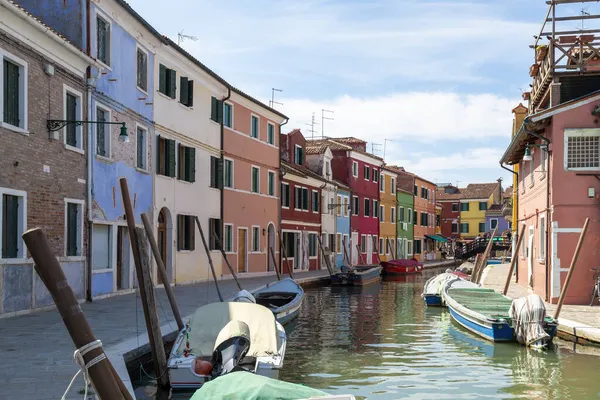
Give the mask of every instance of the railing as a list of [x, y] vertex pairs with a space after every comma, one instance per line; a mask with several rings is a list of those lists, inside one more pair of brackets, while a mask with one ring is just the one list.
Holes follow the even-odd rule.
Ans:
[[[462, 247], [456, 248], [455, 253], [455, 258], [467, 259], [479, 253], [482, 253], [486, 248], [491, 238], [482, 238], [480, 239], [476, 239], [469, 243], [463, 245]], [[505, 249], [509, 248], [512, 242], [511, 239], [503, 237], [494, 237], [493, 240], [492, 250]]]

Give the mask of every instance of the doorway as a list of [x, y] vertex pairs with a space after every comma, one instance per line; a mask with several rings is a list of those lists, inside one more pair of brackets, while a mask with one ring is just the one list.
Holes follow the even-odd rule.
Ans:
[[247, 271], [247, 228], [238, 228], [238, 247], [237, 251], [238, 259], [238, 273], [242, 273]]
[[268, 226], [267, 238], [268, 242], [267, 251], [268, 271], [274, 271], [275, 267], [275, 263], [272, 256], [276, 256], [276, 248], [275, 244], [276, 242], [274, 225], [271, 222]]
[[129, 236], [128, 227], [124, 226], [118, 226], [117, 233], [117, 274], [116, 278], [117, 284], [117, 290], [122, 290], [129, 289], [131, 286], [130, 274], [131, 270], [131, 246]]

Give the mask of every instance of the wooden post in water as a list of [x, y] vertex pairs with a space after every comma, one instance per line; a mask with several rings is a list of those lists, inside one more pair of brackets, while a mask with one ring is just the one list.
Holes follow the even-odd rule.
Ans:
[[274, 267], [277, 277], [278, 281], [282, 280], [281, 279], [281, 275], [279, 269], [277, 268], [277, 264], [275, 256], [275, 254], [272, 247], [269, 247], [269, 251], [271, 256], [274, 263], [275, 269]]
[[[70, 336], [76, 348], [80, 349], [85, 346], [96, 341], [95, 337], [78, 303], [59, 263], [49, 247], [46, 237], [40, 228], [35, 228], [24, 233], [22, 237], [34, 261], [35, 270], [50, 293], [55, 303]], [[89, 375], [96, 392], [101, 399], [121, 399], [132, 400], [131, 395], [113, 368], [108, 357], [88, 368]], [[91, 350], [82, 356], [86, 364], [97, 357], [105, 354], [103, 348], [99, 347]]]
[[169, 282], [167, 272], [153, 234], [152, 226], [146, 214], [142, 212], [141, 217], [154, 257], [156, 261], [158, 274], [163, 284], [175, 319], [179, 330], [184, 329], [184, 324]]
[[[503, 295], [506, 295], [510, 284], [510, 281], [514, 272], [514, 270], [517, 264], [518, 256], [515, 252], [515, 257], [512, 257], [508, 275], [505, 284], [503, 291]], [[520, 233], [519, 234], [517, 241], [516, 248], [518, 250], [522, 242], [526, 226], [524, 225], [523, 225]]]
[[134, 260], [143, 309], [149, 338], [149, 342], [153, 355], [154, 368], [157, 378], [158, 385], [162, 387], [169, 387], [169, 377], [167, 373], [167, 362], [156, 307], [154, 289], [150, 274], [150, 267], [149, 258], [146, 249], [146, 242], [143, 228], [136, 229], [135, 222], [135, 216], [131, 202], [131, 199], [126, 178], [120, 178], [120, 184], [122, 197]]
[[233, 277], [239, 290], [240, 290], [241, 292], [242, 288], [239, 282], [236, 274], [233, 268], [227, 258], [226, 253], [225, 253], [221, 242], [217, 235], [213, 232], [213, 237], [216, 241], [220, 251], [223, 257], [225, 262]]
[[333, 275], [333, 271], [332, 271], [328, 257], [325, 256], [325, 252], [320, 235], [317, 235], [318, 242], [321, 250], [321, 252], [325, 261], [326, 266], [331, 277]]
[[344, 258], [344, 263], [347, 263], [350, 267], [351, 265], [351, 261], [347, 251], [347, 246], [346, 239], [343, 235], [342, 237], [343, 250]]
[[[278, 234], [279, 237], [280, 247], [281, 252], [285, 260], [287, 269], [290, 277], [294, 280], [293, 272], [288, 259], [283, 241], [281, 231]], [[283, 273], [283, 269], [281, 267], [281, 273]]]
[[377, 260], [378, 258], [379, 263], [381, 263], [381, 259], [379, 254], [381, 249], [380, 250], [377, 241], [377, 239], [374, 235], [372, 238], [374, 244], [374, 248], [376, 252]]
[[391, 244], [391, 242], [387, 236], [386, 238], [386, 247], [387, 245], [386, 251], [388, 247], [389, 248], [394, 259], [397, 259], [397, 255], [395, 251], [395, 249]]
[[361, 263], [364, 265], [366, 265], [366, 261], [362, 255], [361, 250], [358, 244], [356, 244], [356, 247], [358, 252], [359, 260], [363, 262]]
[[497, 231], [497, 227], [496, 227], [493, 232], [488, 243], [484, 252], [483, 255], [478, 272], [475, 283], [480, 283], [481, 278], [483, 274], [483, 270], [485, 269], [487, 265], [487, 261], [491, 252], [491, 250], [493, 246], [493, 239]]
[[209, 247], [206, 241], [206, 239], [198, 217], [195, 215], [195, 221], [200, 233], [203, 244], [209, 263], [217, 292], [219, 298], [222, 303], [224, 300], [220, 290], [215, 270]]
[[555, 313], [554, 318], [556, 321], [558, 318], [561, 310], [566, 296], [567, 290], [573, 274], [575, 266], [577, 262], [582, 244], [586, 234], [589, 222], [589, 217], [586, 219], [578, 241], [569, 269], [564, 285], [561, 292]]

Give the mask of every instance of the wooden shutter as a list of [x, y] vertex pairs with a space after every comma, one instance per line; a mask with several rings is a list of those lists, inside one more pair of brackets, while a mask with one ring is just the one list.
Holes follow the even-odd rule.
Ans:
[[167, 69], [169, 87], [168, 88], [169, 92], [168, 95], [173, 99], [175, 99], [176, 95], [176, 71], [171, 69]]
[[168, 172], [167, 176], [174, 177], [175, 177], [176, 167], [176, 150], [175, 141], [173, 140], [167, 140], [168, 154], [168, 160], [169, 164], [168, 167]]
[[215, 188], [216, 186], [217, 178], [216, 177], [217, 171], [216, 158], [212, 156], [210, 158], [210, 187], [211, 187]]
[[195, 158], [196, 154], [195, 153], [196, 148], [185, 148], [188, 153], [187, 162], [186, 167], [187, 165], [188, 174], [187, 174], [189, 183], [190, 182], [195, 182], [195, 174], [196, 170], [195, 167], [196, 163]]
[[77, 239], [78, 234], [77, 229], [78, 215], [77, 204], [71, 203], [67, 203], [67, 256], [78, 256]]
[[184, 231], [183, 233], [184, 221], [184, 216], [182, 215], [177, 215], [177, 250], [182, 250], [183, 241], [183, 237]]
[[18, 255], [18, 224], [19, 220], [18, 197], [10, 195], [3, 195], [2, 236], [2, 258], [16, 258]]
[[181, 76], [180, 79], [180, 103], [187, 106], [188, 104], [188, 78], [186, 77]]
[[184, 179], [184, 174], [183, 167], [185, 164], [185, 155], [183, 150], [184, 150], [183, 146], [179, 143], [177, 145], [177, 156], [178, 160], [177, 165], [177, 179]]
[[188, 90], [187, 88], [188, 93], [187, 98], [187, 106], [189, 107], [193, 107], [193, 99], [194, 83], [192, 80], [188, 80], [188, 85], [187, 83]]
[[[66, 120], [73, 121], [77, 120], [77, 101], [76, 97], [69, 93], [67, 93], [66, 98]], [[74, 124], [70, 124], [66, 126], [66, 141], [69, 146], [77, 147], [77, 126]]]
[[195, 248], [195, 217], [193, 216], [188, 216], [188, 222], [189, 246], [189, 250], [194, 252]]
[[167, 70], [165, 66], [161, 64], [159, 66], [159, 91], [164, 94], [167, 94]]
[[8, 123], [15, 126], [20, 126], [19, 109], [19, 105], [20, 101], [19, 96], [19, 81], [20, 75], [19, 70], [19, 66], [5, 59], [4, 62], [4, 122]]
[[221, 109], [220, 111], [221, 103], [215, 96], [211, 97], [211, 119], [216, 122], [220, 122], [220, 120], [219, 116], [223, 114]]

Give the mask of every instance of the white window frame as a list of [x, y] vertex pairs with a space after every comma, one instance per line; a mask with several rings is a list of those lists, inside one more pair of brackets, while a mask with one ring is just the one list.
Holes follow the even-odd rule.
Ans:
[[358, 162], [354, 161], [352, 163], [352, 173], [353, 177], [357, 178], [358, 176]]
[[[365, 197], [363, 200], [363, 217], [367, 217], [372, 216], [372, 209], [375, 207], [372, 207], [372, 203], [371, 199]], [[365, 207], [365, 205], [368, 201], [369, 215], [367, 215], [367, 207]]]
[[92, 246], [92, 253], [91, 262], [92, 264], [90, 268], [92, 270], [92, 274], [104, 273], [114, 271], [116, 268], [116, 262], [115, 255], [117, 254], [112, 252], [116, 250], [116, 238], [115, 231], [118, 230], [118, 226], [110, 223], [94, 222], [92, 225], [92, 244], [93, 242], [93, 230], [94, 226], [100, 226], [108, 228], [108, 268], [100, 268], [94, 269], [93, 267], [95, 259], [93, 253], [94, 246]]
[[384, 222], [385, 220], [385, 209], [384, 205], [379, 205], [380, 212], [379, 219], [380, 222]]
[[[28, 127], [28, 63], [24, 60], [1, 48], [0, 49], [0, 127], [2, 127], [20, 133], [29, 134]], [[4, 58], [20, 66], [19, 73], [19, 92], [20, 96], [19, 113], [20, 127], [4, 122], [4, 64], [3, 62]]]
[[[0, 187], [0, 260], [22, 260], [27, 259], [27, 253], [25, 245], [22, 239], [22, 234], [27, 231], [27, 191], [16, 190], [9, 188]], [[3, 220], [2, 222], [3, 210], [3, 195], [10, 195], [20, 197], [19, 208], [21, 212], [18, 225], [18, 237], [21, 238], [18, 242], [17, 254], [16, 258], [3, 259], [1, 250], [2, 242], [2, 228]]]
[[[260, 226], [256, 225], [252, 225], [252, 247], [250, 252], [248, 253], [261, 253], [260, 244], [260, 235], [261, 231]], [[256, 238], [254, 237], [255, 229], [257, 230], [257, 236]], [[256, 241], [255, 243], [255, 239], [259, 239]]]
[[568, 168], [568, 137], [587, 137], [600, 136], [600, 128], [585, 128], [583, 129], [564, 129], [564, 167], [565, 171], [599, 171], [600, 167], [584, 168]]
[[[150, 89], [150, 75], [149, 77], [150, 69], [149, 65], [150, 61], [149, 52], [138, 43], [136, 43], [135, 61], [136, 69], [136, 88], [141, 92], [147, 95]], [[146, 82], [147, 90], [145, 90], [137, 85], [137, 72], [138, 74], [137, 53], [139, 51], [145, 53], [146, 57]], [[112, 29], [111, 27], [111, 31], [112, 33]]]
[[[135, 161], [136, 169], [148, 172], [150, 171], [149, 166], [149, 159], [148, 155], [149, 143], [149, 131], [147, 127], [136, 122], [135, 124], [136, 130], [135, 129], [136, 135], [136, 157]], [[138, 129], [142, 129], [145, 133], [145, 141], [144, 152], [143, 157], [144, 167], [140, 167], [137, 165], [138, 155], [138, 147], [137, 142], [138, 138], [137, 137]]]
[[[301, 186], [297, 185], [295, 185], [294, 188], [294, 195], [293, 193], [294, 199], [294, 210], [297, 211], [301, 211], [303, 210], [302, 205], [303, 207], [303, 200], [302, 202], [303, 194], [303, 189]], [[296, 195], [295, 195], [297, 190], [299, 190], [300, 194], [299, 197], [299, 202], [296, 202]]]
[[[451, 222], [451, 230], [452, 234], [459, 234], [460, 232], [460, 224], [457, 222]], [[454, 228], [454, 226], [455, 224], [457, 228], [455, 232]]]
[[[490, 230], [492, 230], [492, 231], [498, 226], [499, 220], [498, 218], [491, 218], [490, 221]], [[496, 221], [496, 226], [494, 227], [492, 227], [492, 221]]]
[[[360, 202], [360, 198], [357, 196], [352, 196], [352, 215], [355, 216], [359, 216]], [[355, 207], [356, 202], [355, 204], [354, 198], [355, 199], [357, 200], [358, 207]]]
[[[347, 234], [343, 234], [342, 236], [342, 240], [341, 245], [342, 249], [340, 252], [340, 254], [343, 254], [343, 249], [345, 245], [349, 245], [349, 235]], [[351, 257], [352, 252], [349, 252], [349, 257]], [[347, 249], [348, 251], [348, 248]]]
[[378, 169], [377, 171], [373, 166], [372, 171], [372, 181], [379, 184], [380, 176], [381, 175]]
[[310, 207], [309, 207], [312, 213], [320, 213], [322, 206], [322, 204], [319, 204], [319, 209], [317, 210], [315, 210], [315, 206], [314, 202], [315, 194], [317, 195], [317, 200], [318, 198], [320, 202], [320, 198], [318, 190], [315, 190], [311, 189], [310, 194], [311, 198], [310, 199]]
[[[260, 194], [260, 167], [255, 165], [251, 165], [251, 183], [250, 192], [254, 194]], [[255, 168], [256, 169], [258, 170], [258, 178], [257, 187], [258, 191], [256, 192], [255, 193], [253, 189], [254, 187], [253, 180], [254, 176], [253, 172]]]
[[[365, 164], [364, 166], [363, 164], [363, 172], [365, 176], [364, 175], [364, 180], [370, 181], [371, 179], [371, 170], [370, 166]], [[367, 170], [369, 175], [367, 178]]]
[[[285, 182], [281, 182], [281, 184], [287, 186], [288, 188], [287, 193], [288, 191], [289, 196], [288, 201], [288, 205], [286, 206], [281, 205], [282, 208], [284, 209], [288, 209], [290, 208], [289, 205], [291, 201], [292, 195], [292, 194], [289, 189], [290, 186], [289, 183]], [[283, 197], [283, 193], [281, 193], [280, 196]]]
[[408, 208], [408, 214], [406, 219], [407, 219], [406, 223], [412, 224], [413, 222], [413, 210], [410, 208]]
[[[64, 246], [63, 253], [65, 257], [78, 259], [84, 257], [85, 255], [82, 250], [83, 244], [84, 220], [83, 216], [85, 208], [85, 200], [65, 198], [64, 201], [65, 205], [64, 206]], [[78, 226], [77, 224], [78, 233], [77, 237], [78, 237], [77, 247], [80, 253], [75, 256], [67, 256], [68, 232], [68, 204], [76, 204], [78, 207]]]
[[391, 223], [395, 223], [396, 212], [396, 208], [395, 207], [391, 207], [390, 217]]
[[[251, 118], [250, 131], [250, 137], [254, 139], [260, 140], [260, 117], [257, 115], [253, 113], [251, 113], [250, 120]], [[256, 118], [257, 120], [257, 127], [256, 136], [253, 135], [253, 119]]]
[[[228, 101], [225, 101], [221, 104], [223, 104], [222, 116], [223, 120], [223, 126], [233, 130], [234, 124], [234, 108], [235, 110], [234, 104]], [[225, 105], [226, 105], [230, 106], [231, 110], [230, 115], [231, 116], [230, 120], [231, 124], [230, 126], [225, 123], [224, 117], [225, 113], [224, 114]]]
[[[361, 239], [361, 244], [360, 246], [361, 254], [366, 254], [367, 245], [366, 241], [366, 239], [367, 241], [365, 233], [360, 235]], [[364, 247], [364, 251], [363, 249]]]
[[406, 243], [406, 256], [412, 256], [413, 254], [413, 240], [407, 240]]
[[546, 226], [546, 216], [542, 214], [539, 218], [540, 222], [538, 226], [540, 227], [539, 232], [540, 238], [539, 236], [538, 242], [540, 247], [539, 252], [538, 261], [542, 262], [545, 261], [546, 255], [546, 238], [545, 234]]
[[[319, 239], [319, 234], [315, 232], [308, 232], [308, 258], [311, 259], [317, 259], [319, 256], [320, 251], [319, 246], [319, 242], [318, 237]], [[311, 234], [315, 236], [315, 255], [313, 256], [310, 255], [311, 246], [310, 245], [310, 238]]]
[[[223, 234], [223, 249], [226, 254], [237, 254], [234, 250], [234, 235], [233, 237], [234, 229], [234, 225], [230, 223], [224, 223]], [[231, 229], [229, 239], [230, 243], [226, 243], [226, 239], [227, 237], [226, 232], [227, 228]]]
[[[63, 84], [63, 119], [67, 121], [67, 94], [73, 95], [77, 98], [76, 109], [76, 120], [83, 121], [83, 113], [82, 108], [83, 96], [81, 92], [67, 85]], [[62, 132], [64, 145], [66, 149], [77, 152], [83, 154], [85, 153], [83, 146], [83, 125], [75, 126], [76, 132], [76, 142], [81, 146], [72, 146], [67, 144], [67, 125], [61, 130]]]
[[396, 194], [396, 178], [392, 177], [391, 178], [391, 194]]
[[336, 242], [335, 244], [336, 248], [335, 250], [336, 254], [342, 254], [343, 250], [343, 238], [342, 233], [336, 233]]
[[[107, 133], [105, 140], [109, 143], [105, 144], [107, 150], [107, 154], [108, 155], [104, 156], [97, 154], [97, 146], [98, 128], [100, 124], [94, 124], [94, 155], [99, 158], [111, 160], [112, 152], [112, 124], [104, 124], [107, 128]], [[108, 113], [107, 122], [112, 122], [112, 110], [100, 102], [96, 101], [93, 108], [93, 121], [97, 121], [97, 109], [99, 108]]]
[[[267, 124], [267, 143], [271, 145], [275, 146], [275, 135], [276, 137], [275, 130], [275, 124], [272, 124], [274, 123], [268, 121]], [[269, 127], [272, 127], [273, 131], [273, 140], [271, 141], [270, 142], [269, 133]]]
[[[94, 32], [94, 38], [96, 47], [94, 57], [101, 65], [107, 68], [112, 72], [112, 63], [113, 59], [112, 54], [113, 47], [112, 38], [113, 29], [112, 24], [112, 20], [106, 14], [96, 7], [95, 10], [95, 15], [94, 24], [92, 32]], [[98, 42], [97, 29], [97, 22], [98, 18], [103, 19], [105, 23], [109, 26], [109, 33], [108, 56], [108, 64], [101, 61], [98, 57], [99, 46]]]
[[[223, 174], [223, 187], [226, 188], [235, 188], [234, 179], [234, 161], [232, 158], [224, 157]], [[225, 170], [225, 165], [228, 160], [231, 164], [230, 173], [231, 177], [230, 182], [231, 180], [231, 186], [226, 186], [225, 181], [226, 183], [225, 177], [226, 179]]]
[[[325, 177], [329, 180], [331, 180], [332, 177], [331, 162], [330, 160], [326, 160], [324, 164], [324, 173]], [[329, 170], [329, 175], [328, 173]]]
[[348, 218], [350, 214], [349, 205], [350, 207], [350, 201], [349, 196], [342, 196], [343, 198], [342, 202], [343, 206], [343, 211], [344, 209], [343, 216], [346, 218]]
[[[298, 149], [302, 150], [302, 146], [296, 144], [294, 147], [294, 157], [293, 164], [300, 165], [304, 165], [302, 164], [298, 164], [298, 160], [296, 158], [296, 154], [297, 154], [296, 150]], [[305, 154], [303, 152], [303, 158], [305, 158]], [[304, 160], [305, 159], [301, 160], [304, 161]]]
[[388, 254], [386, 253], [387, 247], [386, 249], [385, 243], [386, 243], [383, 237], [379, 237], [379, 254], [381, 255]]
[[343, 203], [342, 196], [340, 195], [336, 195], [337, 203], [338, 203], [337, 208], [336, 215], [340, 217], [343, 215]]
[[383, 174], [381, 174], [379, 182], [379, 190], [381, 193], [385, 192], [385, 175]]
[[[271, 170], [268, 170], [267, 181], [267, 195], [272, 197], [276, 197], [277, 193], [276, 192], [276, 175], [275, 171]], [[272, 193], [269, 193], [270, 189], [269, 184], [269, 177], [270, 177], [272, 176], [273, 189]]]

